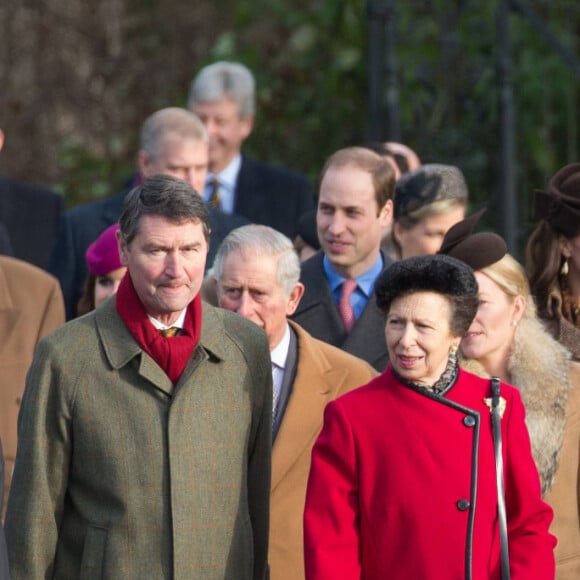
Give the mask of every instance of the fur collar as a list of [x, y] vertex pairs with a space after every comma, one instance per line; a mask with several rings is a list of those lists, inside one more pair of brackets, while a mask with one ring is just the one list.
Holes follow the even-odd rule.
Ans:
[[[543, 496], [550, 490], [558, 467], [560, 451], [563, 443], [568, 395], [570, 389], [569, 366], [570, 354], [565, 347], [552, 338], [537, 319], [522, 319], [517, 327], [508, 365], [511, 383], [519, 389], [526, 409], [526, 422], [530, 436], [533, 455], [540, 475]], [[484, 377], [489, 376], [478, 361], [463, 359], [459, 362], [465, 370]]]

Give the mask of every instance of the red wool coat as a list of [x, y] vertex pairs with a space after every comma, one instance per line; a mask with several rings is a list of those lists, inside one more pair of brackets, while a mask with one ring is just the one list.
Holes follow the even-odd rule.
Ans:
[[[391, 579], [452, 580], [464, 578], [475, 580], [500, 580], [500, 551], [491, 414], [483, 399], [490, 396], [490, 381], [461, 370], [455, 385], [442, 397], [404, 385], [396, 379], [390, 368], [366, 385], [328, 404], [325, 412], [324, 427], [314, 446], [305, 507], [305, 564], [307, 580], [378, 580]], [[552, 509], [541, 500], [539, 479], [531, 454], [528, 434], [524, 422], [524, 410], [518, 391], [503, 383], [500, 391], [507, 404], [502, 420], [503, 455], [511, 573], [512, 580], [554, 579], [554, 538], [548, 531], [552, 516]]]

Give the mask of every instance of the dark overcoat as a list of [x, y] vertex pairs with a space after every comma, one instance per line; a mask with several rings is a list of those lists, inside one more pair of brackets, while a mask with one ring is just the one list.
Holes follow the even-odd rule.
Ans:
[[[385, 336], [385, 321], [384, 316], [377, 306], [374, 292], [350, 333], [346, 332], [330, 290], [323, 266], [324, 252], [319, 252], [302, 264], [300, 281], [305, 285], [305, 292], [292, 318], [296, 322], [316, 338], [330, 344], [366, 361], [381, 373], [388, 363], [388, 354]], [[386, 267], [392, 262], [384, 257]]]

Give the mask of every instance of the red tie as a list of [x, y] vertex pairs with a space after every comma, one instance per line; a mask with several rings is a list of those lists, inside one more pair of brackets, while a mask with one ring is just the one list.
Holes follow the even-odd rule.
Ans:
[[347, 332], [348, 333], [350, 332], [356, 320], [352, 306], [350, 302], [350, 297], [357, 287], [357, 282], [352, 279], [346, 279], [343, 283], [341, 289], [341, 294], [338, 305], [338, 310]]

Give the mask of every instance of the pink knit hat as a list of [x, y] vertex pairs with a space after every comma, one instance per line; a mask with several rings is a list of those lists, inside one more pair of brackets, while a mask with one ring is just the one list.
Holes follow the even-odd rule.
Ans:
[[119, 254], [116, 233], [119, 229], [119, 224], [115, 223], [103, 231], [100, 235], [88, 248], [85, 255], [89, 271], [92, 275], [102, 276], [107, 274], [122, 267]]

